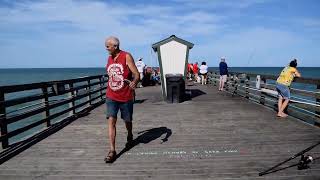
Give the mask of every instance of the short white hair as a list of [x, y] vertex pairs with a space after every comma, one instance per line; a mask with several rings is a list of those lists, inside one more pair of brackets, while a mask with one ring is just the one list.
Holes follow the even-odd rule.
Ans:
[[113, 44], [118, 46], [119, 48], [120, 42], [118, 38], [114, 36], [111, 36], [107, 38], [106, 41], [106, 42], [111, 41]]

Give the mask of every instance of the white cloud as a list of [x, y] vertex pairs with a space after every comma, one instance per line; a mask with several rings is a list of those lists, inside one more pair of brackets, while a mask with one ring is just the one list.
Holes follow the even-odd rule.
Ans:
[[[0, 47], [8, 46], [2, 50], [5, 50], [7, 59], [17, 59], [9, 54], [22, 45], [25, 46], [24, 53], [35, 53], [27, 49], [37, 49], [45, 47], [50, 50], [42, 50], [47, 53], [58, 52], [64, 52], [62, 55], [56, 54], [57, 59], [62, 59], [65, 57], [72, 57], [85, 56], [87, 52], [96, 52], [103, 49], [103, 44], [104, 38], [110, 35], [114, 35], [119, 36], [123, 46], [127, 49], [136, 49], [136, 47], [142, 47], [136, 53], [138, 57], [149, 52], [152, 43], [158, 41], [166, 36], [176, 33], [185, 37], [190, 37], [201, 34], [211, 33], [217, 29], [216, 24], [222, 17], [209, 13], [200, 11], [190, 12], [185, 15], [177, 13], [175, 8], [168, 6], [148, 5], [138, 4], [133, 7], [125, 4], [112, 4], [96, 1], [80, 1], [61, 0], [57, 1], [29, 1], [16, 3], [13, 7], [1, 7], [0, 12], [0, 28], [4, 35], [0, 36]], [[15, 36], [19, 34], [22, 36], [18, 39], [16, 38], [8, 39], [8, 34]], [[35, 55], [30, 55], [29, 57], [40, 58]], [[99, 57], [96, 53], [94, 57]], [[99, 63], [97, 59], [95, 65]]]
[[[91, 66], [103, 66], [106, 53], [104, 49], [104, 38], [112, 34], [120, 37], [121, 45], [125, 50], [129, 50], [136, 57], [144, 56], [147, 60], [150, 56], [151, 44], [174, 34], [196, 44], [190, 52], [193, 59], [215, 59], [222, 55], [229, 57], [230, 62], [238, 66], [243, 66], [252, 53], [254, 58], [268, 60], [264, 62], [251, 65], [269, 65], [276, 62], [275, 57], [287, 59], [290, 50], [296, 51], [298, 44], [306, 44], [304, 40], [289, 31], [275, 29], [261, 25], [250, 27], [243, 26], [238, 29], [231, 29], [234, 16], [228, 16], [227, 12], [219, 13], [211, 9], [217, 8], [228, 9], [233, 8], [242, 9], [262, 3], [269, 2], [264, 0], [218, 1], [192, 0], [174, 0], [179, 4], [175, 6], [168, 5], [135, 3], [131, 5], [119, 2], [112, 3], [99, 1], [45, 0], [41, 1], [19, 1], [12, 6], [0, 7], [0, 50], [5, 61], [0, 60], [0, 67], [23, 66], [63, 66], [88, 66], [91, 62]], [[303, 21], [306, 26], [318, 27], [319, 23], [316, 19]]]
[[[99, 2], [79, 1], [81, 2], [64, 0], [62, 1], [42, 1], [37, 3], [29, 2], [22, 4], [17, 4], [15, 9], [2, 9], [2, 11], [8, 11], [7, 15], [1, 18], [1, 26], [10, 26], [13, 28], [23, 25], [29, 30], [40, 31], [46, 25], [64, 23], [64, 25], [76, 28], [80, 31], [90, 31], [92, 34], [97, 33], [112, 34], [116, 33], [126, 38], [123, 40], [133, 41], [137, 44], [145, 42], [149, 37], [160, 36], [165, 32], [174, 32], [178, 31], [182, 34], [187, 34], [192, 35], [214, 30], [215, 28], [215, 22], [220, 21], [218, 16], [203, 12], [192, 12], [185, 16], [176, 14], [173, 8], [150, 5], [146, 6], [138, 5], [134, 8], [121, 4], [112, 6], [106, 3]], [[134, 20], [141, 23], [132, 22], [132, 16], [136, 16]], [[51, 34], [45, 28], [43, 33]], [[142, 41], [137, 41], [137, 39], [142, 39]], [[69, 36], [71, 34], [65, 33]]]
[[288, 56], [288, 51], [292, 51], [296, 45], [304, 41], [290, 33], [283, 31], [271, 29], [267, 29], [258, 27], [247, 30], [242, 30], [237, 32], [233, 32], [224, 36], [216, 38], [215, 40], [207, 44], [199, 45], [196, 47], [192, 53], [192, 57], [196, 60], [198, 59], [195, 57], [208, 57], [207, 62], [208, 60], [210, 66], [216, 66], [219, 61], [219, 57], [226, 56], [230, 66], [281, 66], [284, 64], [279, 64], [279, 59], [286, 61], [291, 58], [292, 58], [292, 54]]
[[305, 28], [313, 30], [317, 30], [320, 31], [320, 21], [319, 19], [311, 18], [299, 18], [294, 22], [301, 24], [299, 25], [303, 25]]
[[195, 8], [217, 8], [236, 9], [240, 9], [247, 8], [254, 5], [259, 4], [261, 4], [272, 1], [272, 0], [229, 0], [174, 0], [175, 2], [180, 3], [183, 5], [188, 6]]

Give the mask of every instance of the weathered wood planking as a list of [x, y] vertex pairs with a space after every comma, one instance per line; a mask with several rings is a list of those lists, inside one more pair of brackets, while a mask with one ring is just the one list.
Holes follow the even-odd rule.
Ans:
[[[134, 106], [134, 137], [139, 140], [138, 144], [124, 153], [112, 164], [105, 164], [103, 160], [105, 154], [108, 149], [107, 128], [104, 112], [106, 107], [103, 105], [94, 110], [90, 114], [75, 121], [56, 133], [28, 149], [1, 165], [0, 172], [0, 179], [239, 179], [248, 180], [265, 179], [280, 180], [284, 179], [313, 180], [320, 180], [320, 161], [315, 161], [308, 170], [299, 171], [295, 168], [290, 168], [271, 174], [259, 177], [258, 173], [288, 158], [311, 145], [319, 142], [320, 132], [318, 128], [304, 123], [294, 118], [279, 119], [273, 110], [238, 96], [232, 96], [228, 93], [217, 91], [216, 86], [189, 86], [194, 96], [192, 100], [177, 104], [167, 104], [161, 100], [161, 90], [159, 86], [142, 88], [136, 90], [138, 103]], [[119, 119], [117, 126], [117, 149], [118, 153], [124, 148], [126, 137], [124, 123]], [[315, 157], [320, 156], [320, 147], [315, 147], [309, 154]], [[170, 135], [165, 142], [161, 141], [166, 135]], [[298, 162], [298, 159], [291, 161], [288, 165]]]

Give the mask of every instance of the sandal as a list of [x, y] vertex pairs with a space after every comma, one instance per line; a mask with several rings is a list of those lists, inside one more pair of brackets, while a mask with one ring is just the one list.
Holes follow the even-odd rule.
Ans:
[[116, 159], [116, 155], [117, 155], [116, 151], [109, 151], [107, 155], [104, 160], [106, 164], [107, 163], [113, 163]]

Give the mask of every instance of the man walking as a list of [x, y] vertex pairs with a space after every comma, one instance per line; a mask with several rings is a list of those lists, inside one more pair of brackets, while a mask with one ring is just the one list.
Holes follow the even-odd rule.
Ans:
[[128, 132], [127, 137], [127, 143], [131, 143], [133, 139], [132, 128], [133, 103], [134, 95], [134, 90], [139, 79], [139, 73], [136, 67], [133, 59], [130, 53], [120, 50], [120, 42], [118, 38], [114, 37], [110, 37], [106, 39], [105, 44], [106, 48], [109, 53], [109, 55], [106, 67], [107, 73], [109, 77], [108, 86], [106, 92], [106, 104], [107, 108], [106, 115], [108, 123], [108, 131], [110, 147], [109, 151], [104, 159], [106, 163], [112, 163], [116, 158], [116, 150], [115, 145], [116, 133], [116, 129], [117, 115], [120, 108], [121, 114], [121, 118], [124, 120], [126, 128]]
[[219, 63], [220, 77], [219, 87], [219, 91], [223, 91], [225, 82], [226, 82], [228, 73], [228, 67], [226, 62], [225, 61], [225, 57], [221, 57], [221, 62]]
[[140, 75], [140, 83], [141, 81], [140, 87], [142, 87], [141, 83], [142, 85], [142, 80], [144, 76], [145, 66], [146, 66], [144, 62], [141, 60], [144, 58], [139, 58], [139, 60], [135, 63], [137, 64], [135, 64], [137, 68]]

